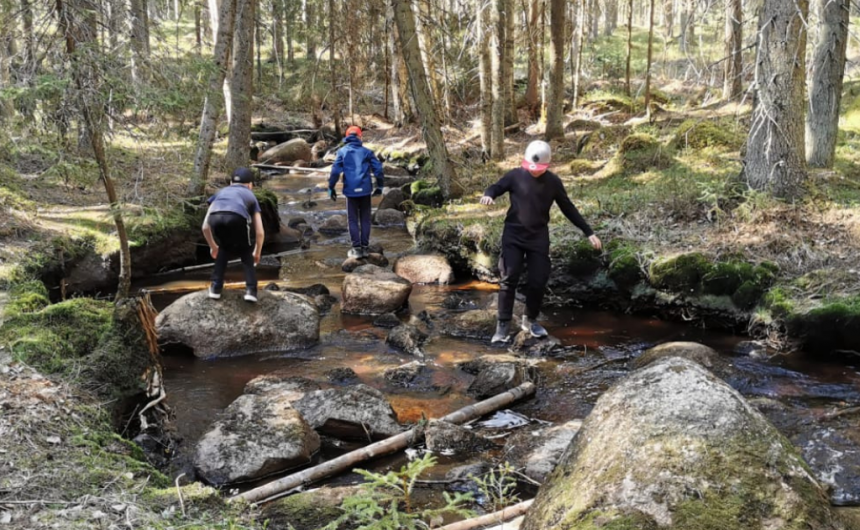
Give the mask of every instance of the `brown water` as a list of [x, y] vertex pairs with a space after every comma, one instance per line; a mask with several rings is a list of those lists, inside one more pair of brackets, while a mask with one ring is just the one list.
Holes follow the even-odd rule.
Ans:
[[[860, 372], [858, 366], [811, 360], [809, 355], [780, 356], [767, 360], [735, 356], [731, 353], [744, 337], [655, 319], [593, 311], [545, 308], [547, 330], [567, 347], [561, 355], [539, 364], [540, 380], [535, 398], [516, 405], [515, 410], [538, 419], [557, 423], [586, 416], [602, 392], [630, 370], [629, 360], [653, 344], [680, 340], [701, 342], [724, 354], [732, 369], [728, 382], [747, 396], [777, 399], [790, 407], [792, 416], [784, 425], [792, 425], [846, 403], [860, 403]], [[385, 341], [387, 330], [372, 326], [372, 318], [341, 315], [338, 303], [321, 321], [321, 341], [317, 346], [298, 353], [257, 355], [204, 361], [188, 356], [165, 356], [165, 382], [185, 451], [189, 451], [221, 411], [240, 395], [246, 383], [255, 377], [280, 369], [328, 385], [328, 371], [344, 367], [354, 370], [360, 381], [384, 392], [403, 423], [442, 416], [474, 401], [464, 393], [473, 377], [456, 368], [457, 362], [506, 351], [483, 342], [434, 336], [424, 347], [429, 374], [414, 389], [394, 388], [381, 376], [385, 370], [415, 359], [388, 347]], [[345, 274], [339, 268], [348, 247], [348, 235], [329, 238], [320, 235], [307, 251], [263, 262], [258, 270], [262, 286], [269, 282], [298, 287], [323, 282], [337, 298]], [[303, 189], [320, 189], [321, 176], [274, 177], [266, 186], [282, 195], [281, 218], [302, 217], [316, 228], [331, 214], [346, 212], [343, 198], [332, 204], [321, 192], [313, 196], [319, 205], [309, 211], [300, 204], [308, 198]], [[441, 303], [455, 290], [482, 306], [496, 286], [474, 282], [448, 286], [416, 286], [409, 302], [412, 315], [424, 310], [432, 314], [442, 312]], [[140, 286], [151, 289], [153, 301], [159, 310], [186, 292], [207, 287], [210, 270], [199, 270], [154, 278]], [[389, 260], [413, 247], [413, 241], [404, 228], [373, 228], [372, 241], [381, 243]], [[227, 280], [242, 288], [241, 267], [230, 267]], [[395, 458], [376, 463], [400, 462]]]

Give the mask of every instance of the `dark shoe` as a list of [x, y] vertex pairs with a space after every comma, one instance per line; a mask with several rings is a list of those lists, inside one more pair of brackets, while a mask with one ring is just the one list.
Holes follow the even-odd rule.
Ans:
[[498, 321], [495, 332], [491, 339], [491, 343], [503, 343], [508, 341], [509, 329], [509, 321]]
[[361, 248], [357, 247], [352, 247], [348, 252], [348, 258], [359, 259], [362, 257], [361, 252]]
[[369, 247], [365, 246], [362, 246], [360, 250], [360, 258], [368, 258], [370, 254]]
[[257, 287], [246, 287], [244, 298], [245, 301], [255, 303], [258, 301], [257, 296]]
[[210, 284], [208, 291], [208, 297], [211, 299], [220, 299], [222, 294], [223, 286], [217, 286], [214, 284]]
[[548, 332], [541, 325], [525, 316], [522, 317], [521, 329], [529, 333], [532, 337], [539, 338], [548, 337]]

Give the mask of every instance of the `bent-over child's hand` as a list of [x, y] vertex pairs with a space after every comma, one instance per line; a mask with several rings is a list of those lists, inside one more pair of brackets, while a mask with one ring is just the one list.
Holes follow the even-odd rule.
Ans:
[[602, 248], [602, 243], [600, 239], [595, 235], [592, 235], [588, 238], [594, 249], [599, 250], [603, 249]]
[[492, 197], [485, 195], [486, 196], [482, 196], [480, 200], [480, 204], [485, 205], [492, 205], [494, 204], [494, 200]]
[[213, 259], [217, 259], [219, 251], [219, 247], [216, 245], [210, 247], [210, 254]]
[[255, 251], [254, 256], [254, 262], [255, 266], [258, 265], [261, 259], [261, 250], [259, 251]]

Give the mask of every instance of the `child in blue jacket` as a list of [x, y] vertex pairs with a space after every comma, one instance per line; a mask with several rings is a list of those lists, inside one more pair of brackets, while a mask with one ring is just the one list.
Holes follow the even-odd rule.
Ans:
[[[347, 255], [351, 258], [367, 258], [371, 225], [371, 195], [381, 195], [384, 181], [383, 167], [372, 151], [364, 147], [361, 140], [362, 132], [358, 126], [351, 126], [346, 131], [344, 145], [338, 152], [329, 177], [329, 196], [334, 201], [337, 196], [334, 188], [342, 172], [344, 181], [342, 191], [347, 200], [347, 212], [349, 231], [352, 246]], [[376, 177], [377, 185], [373, 189], [371, 173]]]

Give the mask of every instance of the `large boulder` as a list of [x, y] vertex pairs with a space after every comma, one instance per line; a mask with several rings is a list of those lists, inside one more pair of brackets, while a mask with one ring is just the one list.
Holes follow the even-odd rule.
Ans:
[[447, 259], [443, 255], [409, 255], [398, 258], [394, 265], [394, 272], [416, 284], [429, 284], [433, 283], [446, 284], [450, 283], [454, 281], [454, 272]]
[[340, 439], [382, 439], [400, 433], [403, 429], [397, 421], [396, 414], [384, 396], [377, 390], [362, 384], [351, 387], [321, 390], [309, 392], [291, 404], [306, 418], [310, 425], [321, 433]]
[[378, 315], [398, 310], [406, 304], [412, 289], [412, 283], [390, 271], [374, 265], [368, 264], [359, 267], [345, 277], [342, 286], [342, 305], [341, 309], [343, 313], [354, 314]]
[[386, 342], [392, 346], [412, 355], [423, 357], [421, 346], [428, 336], [414, 325], [408, 324], [401, 324], [391, 330], [386, 338]]
[[266, 164], [285, 164], [294, 162], [297, 160], [311, 161], [313, 157], [311, 146], [305, 140], [300, 138], [296, 138], [270, 148], [263, 152], [259, 157], [260, 162]]
[[603, 394], [546, 484], [540, 490], [524, 522], [523, 530], [580, 530], [597, 528], [678, 529], [707, 528], [761, 530], [812, 528], [823, 530], [846, 529], [835, 521], [824, 491], [812, 476], [795, 448], [757, 411], [740, 394], [695, 362], [675, 357], [663, 359], [631, 375]]
[[290, 402], [295, 396], [292, 391], [283, 392], [270, 391], [260, 394], [244, 394], [231, 404], [209, 432], [204, 435], [198, 443], [194, 459], [195, 472], [206, 482], [213, 485], [220, 485], [253, 480], [309, 463], [312, 456], [320, 448], [320, 438], [298, 411], [291, 407]]
[[377, 209], [373, 215], [373, 224], [379, 225], [384, 227], [391, 226], [405, 226], [405, 217], [402, 211], [394, 209]]
[[336, 214], [329, 217], [325, 220], [319, 228], [319, 232], [328, 236], [335, 236], [343, 234], [348, 231], [348, 221], [345, 215]]
[[155, 321], [160, 342], [170, 344], [182, 344], [192, 349], [196, 357], [227, 357], [267, 351], [295, 351], [308, 348], [319, 341], [319, 314], [315, 305], [303, 296], [288, 292], [259, 290], [257, 304], [243, 301], [243, 290], [225, 289], [220, 300], [209, 299], [206, 291], [199, 291], [184, 296], [163, 310]]
[[712, 368], [720, 355], [710, 347], [698, 343], [678, 341], [661, 344], [645, 351], [642, 355], [635, 359], [633, 364], [634, 368], [641, 368], [653, 363], [660, 359], [667, 357], [681, 357], [698, 363], [707, 368]]
[[394, 209], [399, 210], [401, 205], [407, 198], [404, 192], [398, 188], [391, 188], [385, 193], [376, 210]]

